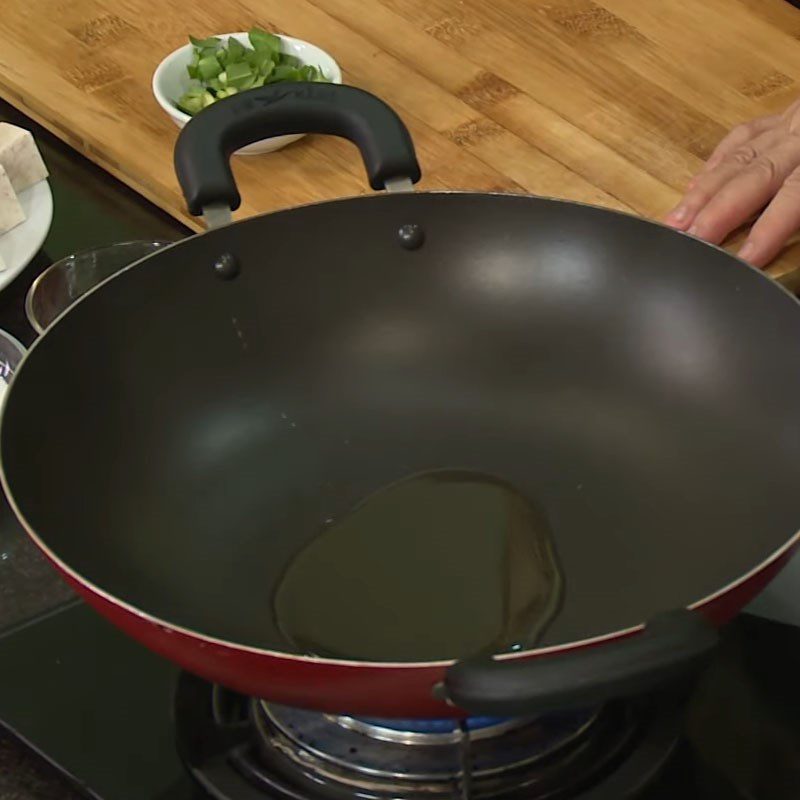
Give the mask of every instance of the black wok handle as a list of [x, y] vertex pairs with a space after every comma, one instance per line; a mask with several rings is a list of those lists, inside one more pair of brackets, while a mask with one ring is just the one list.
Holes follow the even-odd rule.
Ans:
[[190, 212], [194, 215], [202, 214], [204, 208], [221, 205], [235, 210], [240, 204], [240, 197], [229, 163], [229, 157], [237, 149], [259, 140], [282, 135], [308, 133], [330, 134], [343, 137], [354, 143], [360, 150], [372, 189], [380, 190], [392, 179], [405, 178], [417, 183], [421, 174], [411, 137], [398, 115], [380, 99], [354, 87], [320, 83], [289, 83], [266, 86], [240, 93], [206, 108], [184, 127], [177, 140], [174, 156], [176, 173]]
[[645, 627], [643, 632], [612, 642], [576, 649], [560, 655], [523, 659], [496, 660], [490, 657], [480, 657], [459, 662], [448, 669], [444, 682], [435, 691], [438, 697], [473, 715], [508, 716], [536, 714], [552, 710], [589, 707], [614, 699], [634, 696], [699, 672], [704, 667], [718, 644], [719, 636], [715, 628], [696, 611], [678, 610], [655, 616]]

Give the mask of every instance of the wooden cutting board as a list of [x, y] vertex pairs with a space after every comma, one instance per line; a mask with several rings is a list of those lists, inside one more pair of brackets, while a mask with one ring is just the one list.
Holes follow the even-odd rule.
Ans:
[[[575, 199], [658, 217], [676, 202], [684, 185], [730, 126], [751, 116], [779, 110], [800, 94], [800, 11], [783, 0], [396, 0], [112, 0], [2, 0], [0, 19], [0, 95], [177, 218], [199, 230], [197, 221], [188, 217], [171, 167], [176, 130], [150, 94], [151, 74], [160, 60], [192, 34], [203, 35], [248, 29], [253, 23], [312, 41], [331, 53], [343, 67], [346, 82], [368, 89], [389, 101], [409, 124], [423, 165], [425, 189], [462, 188], [534, 193]], [[352, 145], [331, 138], [310, 137], [278, 154], [233, 158], [244, 201], [240, 216], [366, 191], [362, 167]], [[787, 275], [800, 267], [800, 248], [792, 247], [773, 268], [775, 275]]]

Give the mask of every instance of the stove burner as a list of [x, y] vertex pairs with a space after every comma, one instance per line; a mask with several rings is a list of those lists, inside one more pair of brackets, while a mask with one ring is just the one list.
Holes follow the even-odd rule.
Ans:
[[[270, 759], [269, 745], [275, 745], [293, 762], [313, 771], [326, 774], [337, 770], [339, 779], [355, 786], [360, 775], [392, 781], [442, 781], [446, 783], [445, 793], [452, 792], [452, 782], [459, 779], [462, 769], [460, 745], [466, 741], [470, 749], [471, 776], [476, 779], [533, 766], [576, 744], [597, 720], [599, 712], [575, 712], [549, 716], [545, 719], [487, 720], [483, 724], [478, 720], [466, 721], [466, 736], [455, 720], [414, 721], [410, 723], [416, 730], [402, 730], [403, 720], [365, 721], [276, 706], [260, 702], [253, 720], [267, 749], [262, 757]], [[421, 732], [425, 727], [438, 728], [440, 732]]]
[[472, 741], [493, 736], [526, 724], [531, 720], [524, 719], [510, 719], [479, 717], [470, 718], [461, 723], [447, 719], [420, 720], [406, 719], [372, 719], [338, 716], [333, 719], [343, 727], [383, 741], [405, 744], [452, 744], [460, 741], [463, 737], [465, 728]]
[[584, 800], [609, 797], [619, 800], [636, 797], [658, 774], [675, 749], [682, 717], [681, 705], [669, 697], [614, 704], [588, 712], [565, 712], [532, 719], [473, 719], [463, 726], [446, 720], [423, 721], [359, 719], [286, 708], [243, 697], [184, 673], [180, 678], [176, 695], [176, 728], [179, 753], [197, 782], [217, 800], [351, 800], [355, 797], [371, 800], [434, 800], [453, 797], [480, 800]]

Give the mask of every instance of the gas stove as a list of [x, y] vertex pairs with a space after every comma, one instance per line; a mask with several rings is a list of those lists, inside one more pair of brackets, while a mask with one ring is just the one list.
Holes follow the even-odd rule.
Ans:
[[[358, 719], [287, 708], [238, 696], [185, 674], [179, 678], [176, 699], [176, 727], [178, 751], [198, 783], [213, 797], [257, 798], [265, 795], [286, 800], [299, 797], [340, 798], [356, 797], [421, 799], [426, 798], [579, 798], [595, 796], [622, 797], [639, 795], [672, 756], [680, 735], [680, 706], [650, 702], [616, 703], [604, 708], [559, 713], [530, 719], [407, 720]], [[221, 758], [230, 766], [222, 772], [218, 768]]]
[[685, 703], [670, 694], [533, 719], [473, 719], [459, 725], [448, 721], [370, 720], [284, 708], [235, 694], [182, 672], [125, 637], [81, 603], [76, 601], [15, 628], [0, 636], [0, 721], [53, 764], [88, 796], [108, 800], [208, 798], [219, 800], [343, 800], [353, 798], [495, 798], [546, 800], [743, 800], [747, 798], [794, 799], [800, 780], [800, 694], [791, 675], [800, 665], [800, 630], [745, 616], [728, 631], [718, 660]]

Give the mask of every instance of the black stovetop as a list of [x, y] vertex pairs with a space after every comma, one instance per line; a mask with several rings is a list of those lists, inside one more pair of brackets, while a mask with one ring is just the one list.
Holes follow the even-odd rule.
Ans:
[[[73, 780], [86, 793], [105, 800], [176, 800], [200, 796], [176, 754], [172, 708], [178, 670], [130, 640], [78, 601], [14, 629], [0, 637], [0, 719], [7, 728]], [[684, 741], [660, 781], [642, 795], [642, 800], [742, 800], [752, 798], [796, 800], [800, 780], [800, 630], [744, 615], [727, 630], [719, 656], [696, 690], [688, 708]], [[593, 800], [622, 800], [616, 797], [589, 797]]]
[[[0, 294], [0, 326], [28, 345], [33, 340], [34, 334], [24, 315], [24, 300], [28, 288], [39, 273], [55, 260], [81, 250], [133, 239], [177, 239], [188, 234], [185, 228], [8, 105], [0, 101], [0, 119], [32, 130], [49, 168], [54, 207], [53, 223], [42, 250], [34, 259]], [[69, 600], [74, 596], [24, 535], [0, 491], [0, 634], [11, 626]], [[19, 800], [75, 800], [78, 796], [39, 758], [6, 734], [0, 724], [0, 798]], [[58, 397], [58, 387], [53, 387], [54, 403]]]

